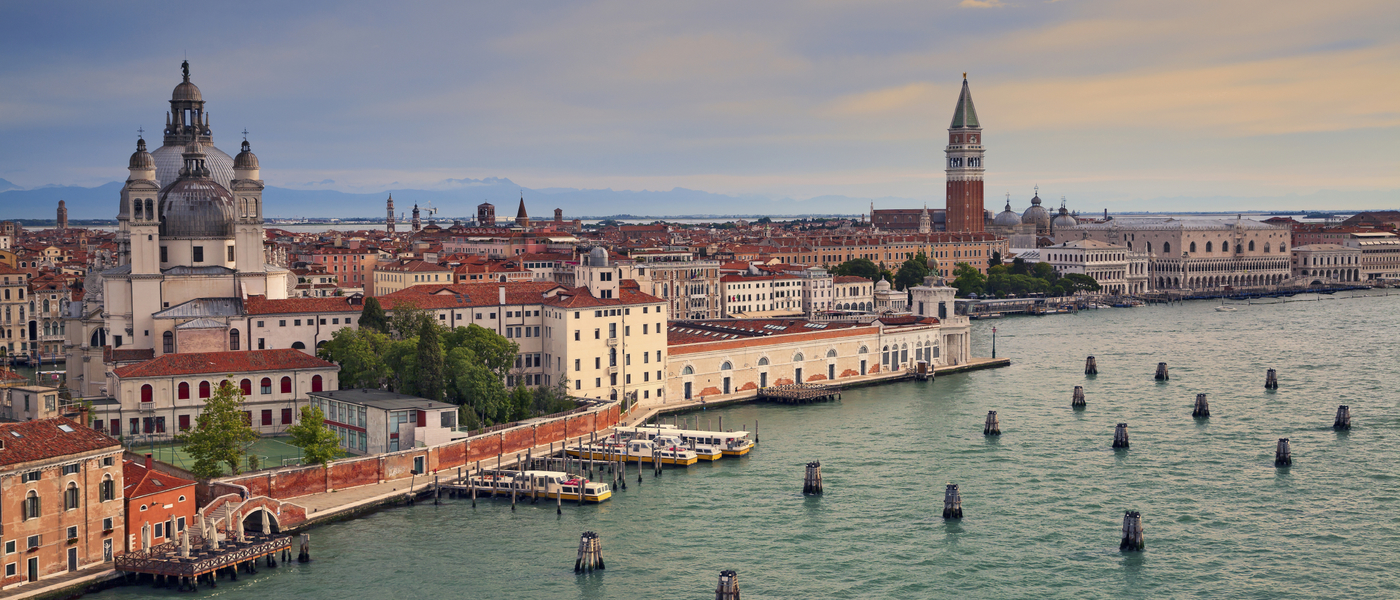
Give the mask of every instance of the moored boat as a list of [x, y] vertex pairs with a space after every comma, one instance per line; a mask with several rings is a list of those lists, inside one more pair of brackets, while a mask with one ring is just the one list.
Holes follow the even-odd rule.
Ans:
[[469, 477], [469, 482], [481, 493], [496, 495], [509, 495], [513, 493], [522, 496], [540, 497], [550, 499], [578, 500], [581, 491], [584, 502], [597, 503], [610, 499], [612, 492], [608, 483], [594, 482], [582, 477], [559, 471], [529, 470], [525, 471], [491, 470]]
[[657, 425], [634, 427], [617, 427], [616, 432], [625, 439], [637, 437], [675, 436], [687, 444], [694, 443], [698, 446], [711, 446], [719, 449], [723, 456], [743, 456], [750, 452], [754, 446], [754, 442], [749, 438], [750, 431], [729, 431], [688, 430], [669, 425]]
[[670, 445], [659, 444], [649, 439], [639, 439], [621, 440], [610, 438], [599, 443], [567, 448], [566, 450], [570, 456], [591, 460], [616, 461], [639, 461], [649, 463], [655, 460], [665, 465], [688, 466], [698, 462], [697, 453], [692, 451], [678, 443]]

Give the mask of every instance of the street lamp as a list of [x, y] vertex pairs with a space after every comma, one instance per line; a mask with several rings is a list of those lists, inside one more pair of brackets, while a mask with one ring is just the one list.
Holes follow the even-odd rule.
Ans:
[[996, 336], [997, 328], [993, 326], [992, 331], [993, 335], [992, 346], [992, 358], [995, 359], [996, 357]]

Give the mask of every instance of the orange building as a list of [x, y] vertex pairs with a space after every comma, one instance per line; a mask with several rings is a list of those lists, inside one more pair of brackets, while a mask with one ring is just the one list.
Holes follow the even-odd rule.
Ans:
[[3, 528], [4, 587], [31, 583], [111, 560], [122, 548], [115, 547], [124, 534], [122, 490], [121, 447], [119, 441], [64, 417], [13, 423], [0, 424], [0, 501], [0, 524]]
[[126, 506], [127, 551], [133, 551], [175, 540], [178, 532], [185, 531], [194, 519], [196, 508], [194, 481], [177, 477], [154, 469], [151, 455], [147, 454], [144, 461], [123, 460], [124, 495]]

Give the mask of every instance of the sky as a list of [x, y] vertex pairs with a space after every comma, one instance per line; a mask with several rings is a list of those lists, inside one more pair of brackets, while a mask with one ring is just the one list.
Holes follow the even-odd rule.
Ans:
[[[655, 2], [612, 0], [573, 2], [503, 2], [2, 3], [0, 14], [0, 177], [21, 186], [101, 184], [122, 179], [140, 126], [156, 141], [185, 57], [207, 104], [216, 145], [233, 155], [245, 127], [269, 186], [361, 192], [406, 188], [441, 189], [456, 179], [504, 177], [526, 187], [667, 190], [677, 187], [755, 198], [894, 197], [943, 205], [943, 147], [964, 71], [984, 129], [987, 207], [999, 210], [1008, 192], [1020, 211], [1038, 184], [1041, 197], [1083, 210], [1169, 210], [1188, 199], [1218, 199], [1220, 210], [1280, 208], [1400, 208], [1400, 4], [1391, 0], [1175, 0], [1171, 2], [1076, 0], [765, 1]], [[658, 207], [658, 214], [694, 212], [692, 207]]]

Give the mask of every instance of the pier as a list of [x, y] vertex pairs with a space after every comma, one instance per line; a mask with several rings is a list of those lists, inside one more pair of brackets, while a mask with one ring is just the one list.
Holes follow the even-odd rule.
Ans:
[[806, 404], [836, 400], [840, 400], [840, 393], [825, 386], [814, 384], [786, 384], [788, 385], [772, 386], [760, 389], [758, 393], [758, 399], [762, 401], [769, 401], [787, 404]]
[[276, 553], [284, 552], [284, 561], [292, 546], [290, 536], [246, 532], [240, 542], [236, 537], [219, 541], [216, 549], [202, 537], [194, 536], [192, 531], [186, 531], [189, 538], [188, 556], [184, 556], [180, 542], [172, 541], [143, 550], [132, 551], [115, 557], [114, 566], [117, 571], [129, 574], [145, 574], [193, 588], [201, 578], [208, 577], [211, 582], [221, 569], [234, 569], [235, 579], [238, 567], [253, 563], [261, 558], [268, 558], [269, 566], [275, 565]]

